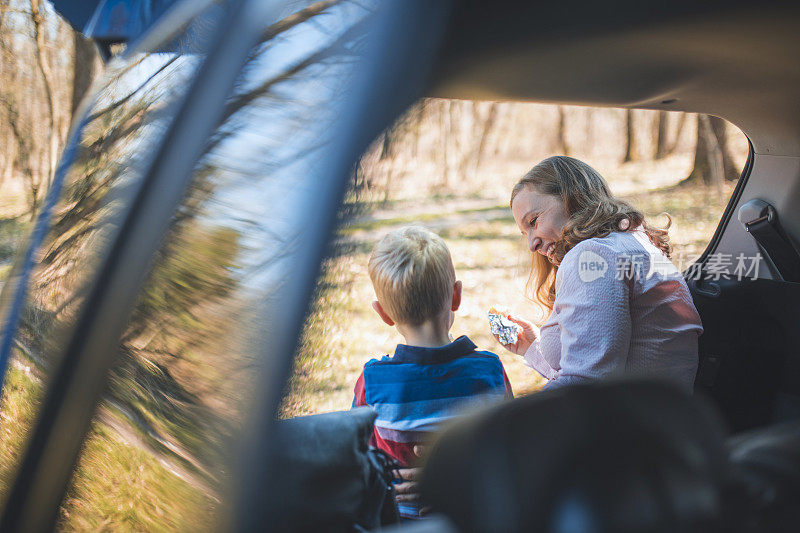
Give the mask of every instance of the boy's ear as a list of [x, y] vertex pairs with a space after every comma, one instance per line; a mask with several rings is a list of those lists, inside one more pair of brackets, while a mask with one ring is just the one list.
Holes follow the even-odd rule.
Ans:
[[451, 311], [457, 311], [460, 306], [461, 302], [462, 288], [462, 283], [459, 279], [454, 284]]
[[379, 301], [376, 300], [372, 302], [372, 307], [380, 317], [386, 324], [394, 327], [395, 323], [389, 315], [385, 311], [381, 305]]

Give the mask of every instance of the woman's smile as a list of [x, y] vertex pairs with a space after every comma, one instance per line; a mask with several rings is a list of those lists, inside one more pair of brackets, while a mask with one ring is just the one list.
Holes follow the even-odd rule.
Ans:
[[526, 188], [519, 192], [514, 199], [511, 206], [513, 216], [523, 236], [527, 238], [529, 248], [531, 252], [537, 252], [551, 259], [555, 250], [555, 243], [560, 239], [563, 228], [569, 217], [561, 198], [553, 195], [543, 194], [532, 188]]

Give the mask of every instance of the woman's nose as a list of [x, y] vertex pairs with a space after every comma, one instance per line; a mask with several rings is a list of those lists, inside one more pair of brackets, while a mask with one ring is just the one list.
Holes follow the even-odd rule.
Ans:
[[534, 236], [532, 232], [528, 234], [528, 240], [529, 248], [531, 252], [536, 252], [541, 243], [541, 240], [537, 237]]

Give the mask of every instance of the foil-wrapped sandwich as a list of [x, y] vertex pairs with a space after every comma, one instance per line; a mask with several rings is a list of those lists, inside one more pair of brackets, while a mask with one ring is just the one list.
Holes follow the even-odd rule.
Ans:
[[497, 308], [493, 307], [488, 310], [488, 317], [492, 333], [497, 335], [501, 344], [515, 344], [522, 329], [519, 325], [507, 318], [507, 313], [500, 312]]

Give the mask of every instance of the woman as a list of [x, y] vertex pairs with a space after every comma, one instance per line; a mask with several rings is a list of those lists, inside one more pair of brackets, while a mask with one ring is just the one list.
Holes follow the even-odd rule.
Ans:
[[691, 391], [698, 363], [698, 337], [702, 332], [702, 326], [684, 279], [669, 259], [671, 249], [666, 231], [649, 226], [641, 213], [625, 202], [614, 197], [600, 174], [588, 165], [574, 158], [556, 155], [540, 162], [514, 186], [511, 196], [511, 210], [532, 254], [532, 266], [528, 286], [533, 296], [550, 314], [538, 333], [529, 321], [513, 316], [508, 317], [521, 326], [522, 331], [515, 344], [504, 345], [510, 352], [523, 356], [528, 364], [548, 380], [545, 389], [624, 375], [643, 375], [671, 380]]
[[[538, 333], [533, 323], [515, 316], [507, 317], [523, 327], [516, 344], [503, 345], [515, 354], [524, 356], [526, 362], [548, 380], [545, 389], [625, 375], [644, 375], [672, 380], [691, 391], [698, 363], [698, 337], [704, 331], [683, 277], [668, 258], [671, 250], [666, 231], [649, 226], [640, 212], [612, 195], [603, 177], [588, 165], [574, 158], [555, 156], [540, 162], [516, 184], [511, 193], [511, 210], [532, 254], [532, 266], [528, 286], [533, 296], [550, 314]], [[418, 500], [416, 481], [419, 468], [400, 470], [403, 482], [396, 486], [398, 502]]]

